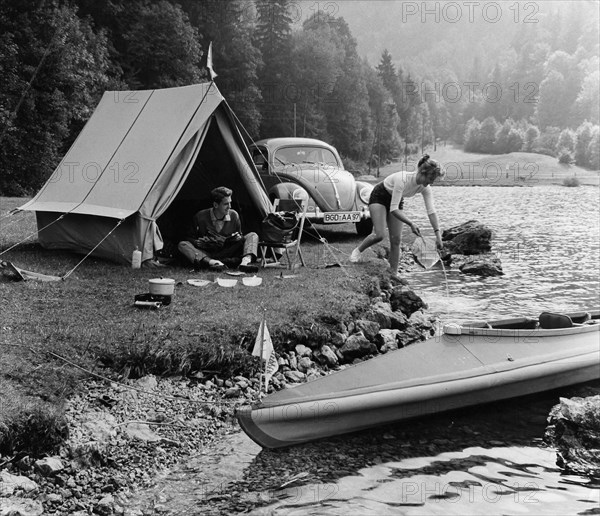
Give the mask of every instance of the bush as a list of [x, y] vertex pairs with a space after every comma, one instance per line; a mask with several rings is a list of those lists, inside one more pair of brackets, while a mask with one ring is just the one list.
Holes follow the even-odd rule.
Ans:
[[577, 177], [567, 177], [569, 178], [564, 178], [563, 182], [563, 186], [570, 187], [576, 187], [580, 186], [580, 182]]
[[571, 153], [575, 151], [577, 138], [575, 132], [569, 129], [565, 129], [560, 132], [557, 144], [558, 154], [560, 155], [561, 151], [567, 150]]
[[552, 156], [557, 156], [556, 152], [558, 148], [558, 141], [560, 133], [560, 129], [556, 127], [547, 127], [540, 135], [535, 142], [534, 148], [534, 152], [538, 152], [544, 154]]
[[495, 147], [497, 153], [502, 154], [520, 151], [522, 149], [524, 140], [524, 134], [516, 126], [516, 125], [512, 119], [507, 119], [496, 133]]
[[600, 170], [600, 134], [598, 126], [595, 126], [593, 130], [590, 142], [588, 146], [588, 150], [587, 154], [588, 158], [588, 166], [593, 170]]
[[18, 387], [5, 380], [0, 379], [0, 390], [3, 394], [3, 401], [0, 405], [0, 454], [11, 454], [18, 450], [36, 456], [40, 456], [55, 449], [68, 435], [68, 429], [62, 404], [57, 405], [38, 399], [23, 395]]
[[488, 154], [493, 154], [497, 152], [495, 147], [496, 135], [500, 127], [495, 118], [490, 116], [488, 117], [481, 123], [479, 137], [479, 151]]
[[574, 161], [573, 155], [569, 151], [565, 149], [561, 149], [558, 153], [558, 159], [559, 163], [569, 165], [573, 163]]
[[535, 141], [540, 137], [540, 132], [536, 125], [529, 125], [525, 132], [524, 143], [524, 151], [529, 152], [533, 152]]
[[348, 157], [342, 156], [342, 161], [344, 164], [344, 168], [351, 173], [356, 176], [362, 175], [367, 173], [367, 169], [368, 167], [366, 163], [360, 161], [356, 161]]
[[467, 127], [464, 134], [464, 148], [465, 152], [476, 152], [479, 150], [480, 130], [481, 127], [479, 122], [474, 118], [468, 121]]

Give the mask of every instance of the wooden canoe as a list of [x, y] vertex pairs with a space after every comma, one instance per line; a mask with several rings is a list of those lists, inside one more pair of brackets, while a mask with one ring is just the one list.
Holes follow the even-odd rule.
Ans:
[[584, 382], [600, 379], [600, 309], [574, 314], [543, 314], [536, 318], [519, 318], [460, 325], [445, 325], [441, 335], [385, 354], [312, 381], [268, 395], [258, 405], [241, 407], [236, 414], [242, 429], [259, 445], [269, 448], [282, 447], [463, 407], [526, 395]]

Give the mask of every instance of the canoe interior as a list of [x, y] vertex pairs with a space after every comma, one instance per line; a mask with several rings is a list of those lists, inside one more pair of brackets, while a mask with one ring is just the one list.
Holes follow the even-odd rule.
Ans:
[[479, 321], [461, 324], [448, 324], [444, 326], [444, 333], [449, 334], [460, 334], [487, 335], [485, 330], [489, 329], [504, 330], [549, 330], [578, 327], [583, 324], [592, 324], [600, 322], [600, 309], [563, 314], [559, 313], [543, 312], [538, 318], [525, 317], [499, 320], [483, 321]]

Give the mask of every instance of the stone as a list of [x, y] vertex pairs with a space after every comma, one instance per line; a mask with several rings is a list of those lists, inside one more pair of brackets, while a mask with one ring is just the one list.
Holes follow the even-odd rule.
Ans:
[[407, 317], [400, 311], [393, 312], [391, 305], [387, 302], [381, 301], [376, 301], [370, 308], [365, 317], [369, 320], [371, 320], [377, 323], [381, 329], [402, 329], [406, 328], [408, 321]]
[[331, 332], [329, 342], [329, 344], [340, 347], [345, 341], [348, 335], [344, 333], [333, 331], [335, 332]]
[[488, 253], [491, 251], [491, 240], [493, 235], [491, 229], [476, 220], [472, 220], [443, 231], [442, 236], [445, 252], [451, 254], [474, 255]]
[[286, 379], [294, 383], [298, 383], [304, 381], [305, 377], [305, 376], [302, 372], [293, 370], [285, 371], [284, 375]]
[[320, 349], [320, 356], [325, 363], [327, 365], [331, 367], [338, 365], [339, 361], [337, 356], [330, 346], [326, 345], [322, 345]]
[[40, 516], [45, 512], [41, 502], [36, 500], [14, 497], [8, 497], [6, 498], [0, 498], [0, 516]]
[[94, 508], [94, 512], [102, 516], [108, 516], [113, 514], [113, 508], [115, 501], [113, 496], [109, 494], [105, 496], [98, 502]]
[[434, 326], [434, 321], [422, 311], [420, 310], [415, 312], [410, 316], [409, 321], [410, 324], [425, 333], [429, 332], [429, 333], [433, 334]]
[[312, 354], [312, 350], [306, 346], [301, 344], [299, 344], [295, 346], [295, 350], [298, 357], [310, 357]]
[[421, 329], [415, 326], [410, 325], [405, 329], [400, 331], [398, 335], [402, 347], [406, 346], [412, 343], [425, 340], [426, 338]]
[[560, 403], [552, 408], [548, 418], [548, 424], [544, 438], [549, 443], [556, 448], [557, 458], [557, 465], [568, 472], [580, 475], [596, 477], [600, 476], [600, 395], [583, 398], [560, 398]]
[[249, 384], [247, 380], [240, 380], [236, 382], [235, 386], [242, 390], [246, 390], [248, 388]]
[[34, 465], [36, 469], [46, 476], [53, 475], [59, 472], [64, 469], [64, 465], [60, 458], [56, 457], [46, 457], [46, 458], [35, 461]]
[[164, 412], [158, 412], [154, 410], [149, 410], [146, 416], [146, 420], [150, 422], [156, 423], [160, 423], [166, 421], [167, 417]]
[[314, 367], [314, 364], [310, 358], [306, 356], [302, 356], [298, 361], [298, 370], [303, 373], [307, 373], [310, 369]]
[[367, 295], [371, 298], [375, 298], [381, 296], [381, 289], [380, 282], [378, 277], [374, 276], [369, 278], [367, 285], [366, 290]]
[[357, 330], [363, 333], [363, 334], [368, 340], [372, 341], [380, 330], [380, 325], [376, 322], [364, 319], [361, 319], [354, 322]]
[[106, 443], [117, 434], [117, 419], [108, 412], [100, 411], [93, 411], [86, 414], [82, 417], [82, 426], [90, 438], [101, 443]]
[[403, 286], [398, 286], [393, 289], [390, 296], [390, 304], [393, 312], [400, 311], [405, 315], [409, 317], [415, 312], [424, 308], [428, 308], [425, 302], [410, 288]]
[[131, 439], [143, 441], [148, 442], [156, 442], [162, 440], [162, 438], [150, 429], [149, 425], [142, 423], [130, 423], [126, 425], [125, 430], [126, 435]]
[[135, 386], [140, 389], [147, 391], [152, 391], [158, 388], [158, 381], [154, 375], [148, 375], [143, 377], [136, 380], [135, 382]]
[[236, 385], [226, 389], [224, 395], [226, 398], [230, 398], [237, 397], [241, 395], [241, 389], [240, 387]]
[[290, 352], [289, 359], [289, 367], [293, 370], [297, 370], [298, 368], [298, 364], [297, 359], [294, 353], [292, 352]]
[[17, 490], [21, 490], [25, 492], [31, 492], [38, 489], [38, 484], [27, 477], [23, 476], [13, 475], [6, 471], [0, 471], [0, 496], [6, 497], [12, 495]]
[[381, 329], [375, 338], [375, 342], [378, 348], [381, 353], [385, 353], [389, 351], [395, 350], [401, 347], [401, 341], [400, 336], [402, 332], [397, 329]]
[[487, 255], [487, 256], [467, 261], [458, 268], [462, 273], [467, 274], [477, 275], [485, 277], [497, 276], [504, 275], [500, 259], [491, 255]]
[[47, 495], [46, 500], [50, 503], [57, 504], [62, 502], [63, 498], [60, 494], [52, 493], [51, 493]]
[[371, 342], [361, 333], [357, 333], [352, 335], [351, 335], [340, 349], [340, 351], [346, 361], [352, 360], [356, 358], [361, 358], [368, 355], [377, 353], [377, 347]]

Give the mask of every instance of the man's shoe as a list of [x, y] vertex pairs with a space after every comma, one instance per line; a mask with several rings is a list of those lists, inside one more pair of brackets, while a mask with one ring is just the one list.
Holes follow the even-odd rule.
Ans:
[[209, 263], [208, 268], [210, 271], [215, 272], [221, 272], [228, 268], [227, 267], [226, 265], [219, 261], [215, 261], [214, 263]]
[[241, 265], [237, 268], [242, 272], [247, 273], [257, 273], [259, 269], [257, 265], [253, 264], [243, 264], [245, 265]]
[[364, 261], [364, 257], [362, 253], [360, 252], [358, 248], [355, 248], [350, 255], [349, 260], [352, 263], [360, 263]]

